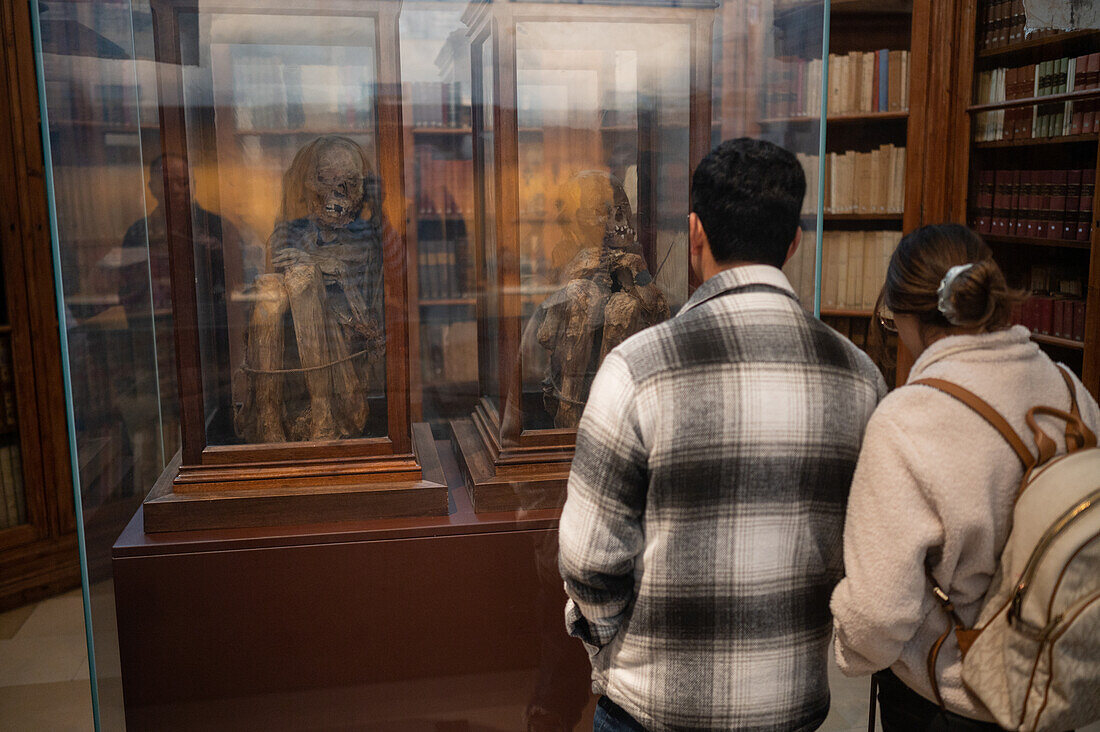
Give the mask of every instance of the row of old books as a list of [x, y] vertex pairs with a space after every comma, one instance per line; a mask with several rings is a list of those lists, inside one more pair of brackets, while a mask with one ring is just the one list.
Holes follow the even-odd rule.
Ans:
[[970, 224], [979, 232], [1001, 236], [1089, 242], [1091, 234], [1091, 220], [1096, 174], [1094, 168], [1064, 170], [986, 170], [972, 177]]
[[[908, 109], [909, 91], [908, 69], [909, 51], [880, 49], [875, 51], [829, 54], [829, 94], [827, 111], [829, 115], [899, 111]], [[764, 105], [766, 117], [776, 119], [816, 116], [820, 114], [822, 74], [822, 61], [818, 59], [780, 59], [770, 66], [768, 75]]]
[[977, 45], [980, 50], [1010, 45], [1023, 41], [1026, 18], [1023, 0], [984, 0], [979, 6], [977, 18]]
[[0, 529], [9, 528], [23, 524], [27, 522], [26, 503], [19, 446], [15, 444], [0, 445]]
[[[905, 148], [888, 144], [866, 152], [852, 150], [827, 154], [825, 167], [824, 204], [825, 214], [902, 214], [904, 206]], [[817, 156], [804, 156], [802, 160], [807, 173], [808, 190], [816, 190], [817, 174]]]
[[473, 213], [473, 172], [471, 160], [451, 159], [435, 157], [432, 146], [423, 145], [417, 146], [418, 166], [417, 212], [421, 215], [457, 215]]
[[1013, 310], [1013, 322], [1025, 326], [1034, 333], [1084, 342], [1085, 329], [1086, 300], [1077, 298], [1073, 299], [1057, 296], [1039, 294], [1033, 295]]
[[474, 291], [474, 262], [468, 239], [464, 236], [456, 236], [443, 239], [423, 239], [418, 244], [419, 293], [421, 300], [436, 300], [469, 297]]
[[[1048, 96], [1076, 91], [1100, 88], [1100, 52], [1074, 57], [1068, 57], [1017, 67], [992, 69], [979, 73], [976, 94], [978, 104], [997, 103], [1017, 99]], [[978, 141], [1044, 138], [1100, 132], [1100, 103], [1096, 100], [1032, 105], [975, 114], [973, 138]]]
[[402, 87], [412, 115], [411, 123], [414, 128], [465, 128], [470, 126], [470, 104], [464, 93], [463, 85], [458, 82], [408, 82]]
[[234, 110], [238, 131], [363, 129], [373, 122], [374, 87], [367, 68], [361, 64], [296, 64], [287, 59], [268, 56], [238, 58], [234, 63], [232, 77]]
[[[824, 231], [822, 242], [821, 302], [822, 310], [855, 310], [868, 312], [872, 310], [883, 285], [890, 258], [900, 238], [900, 232], [885, 230], [866, 231]], [[814, 231], [804, 231], [800, 247], [782, 269], [806, 309], [812, 307], [816, 282], [816, 248]]]
[[13, 366], [13, 357], [10, 333], [0, 334], [0, 435], [8, 435], [18, 430], [18, 417]]
[[476, 384], [478, 380], [477, 335], [476, 321], [471, 319], [448, 322], [425, 321], [421, 323], [421, 355], [425, 379], [437, 382]]
[[876, 51], [830, 54], [828, 110], [828, 115], [896, 111], [908, 110], [909, 105], [909, 51], [881, 49]]
[[821, 301], [823, 309], [871, 311], [874, 306], [884, 283], [889, 261], [900, 238], [898, 231], [880, 230], [876, 231], [826, 231], [823, 236]]

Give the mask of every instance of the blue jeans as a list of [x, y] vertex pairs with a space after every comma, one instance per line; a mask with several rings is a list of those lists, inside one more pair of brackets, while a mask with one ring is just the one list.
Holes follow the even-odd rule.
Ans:
[[593, 723], [593, 732], [646, 732], [645, 728], [630, 715], [606, 696], [601, 696], [594, 714]]

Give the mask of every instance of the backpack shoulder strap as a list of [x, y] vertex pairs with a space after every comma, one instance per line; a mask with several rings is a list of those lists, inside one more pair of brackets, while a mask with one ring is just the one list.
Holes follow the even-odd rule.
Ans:
[[1035, 459], [1030, 452], [1026, 445], [1009, 423], [990, 405], [972, 392], [951, 382], [935, 378], [924, 378], [911, 383], [921, 385], [937, 389], [955, 398], [973, 410], [1001, 434], [1014, 450], [1023, 464], [1025, 471], [1035, 463]]

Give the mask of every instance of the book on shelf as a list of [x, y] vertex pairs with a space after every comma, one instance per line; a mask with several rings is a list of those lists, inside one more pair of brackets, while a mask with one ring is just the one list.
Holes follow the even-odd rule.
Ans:
[[[873, 309], [884, 282], [890, 258], [900, 238], [898, 231], [876, 230], [872, 231], [825, 231], [822, 239], [821, 310], [847, 310], [869, 312]], [[812, 309], [816, 282], [816, 249], [814, 231], [804, 231], [801, 245], [783, 270], [806, 310]]]
[[473, 169], [471, 160], [438, 158], [434, 153], [431, 145], [417, 145], [418, 162], [417, 213], [421, 215], [454, 216], [473, 215]]
[[[829, 93], [827, 114], [832, 115], [907, 111], [909, 98], [908, 51], [880, 49], [873, 51], [829, 55]], [[769, 70], [764, 102], [765, 116], [773, 119], [814, 117], [820, 114], [822, 71], [822, 61], [818, 59], [787, 59], [774, 61]]]
[[804, 309], [812, 312], [814, 301], [814, 292], [816, 285], [815, 269], [816, 263], [816, 232], [804, 229], [799, 247], [791, 258], [783, 267], [783, 271], [799, 298]]
[[[978, 74], [976, 86], [976, 104], [991, 104], [1014, 100], [1054, 95], [1100, 88], [1100, 52], [1073, 57], [1065, 57], [1017, 67], [1005, 67], [986, 70]], [[1100, 132], [1100, 116], [1096, 115], [1097, 100], [1066, 101], [983, 112], [975, 115], [972, 137], [976, 142], [1051, 138]]]
[[19, 447], [15, 444], [9, 444], [0, 445], [0, 528], [8, 528], [20, 525], [26, 522], [26, 513], [25, 498], [21, 470], [17, 471], [15, 462], [17, 458]]
[[[824, 184], [824, 211], [828, 214], [896, 215], [904, 212], [905, 148], [888, 143], [870, 151], [851, 151], [827, 153]], [[807, 192], [816, 192], [818, 183], [819, 157], [800, 153], [798, 158], [802, 164], [807, 178]], [[810, 215], [814, 213], [816, 201], [807, 196], [803, 205], [803, 214]]]
[[432, 384], [439, 386], [449, 383], [459, 383], [476, 384], [478, 380], [477, 337], [477, 323], [473, 318], [446, 322], [428, 321], [421, 324], [422, 369], [425, 380]]
[[440, 300], [453, 300], [472, 296], [474, 282], [474, 266], [467, 237], [463, 234], [444, 238], [424, 239], [419, 242], [419, 252], [418, 261], [420, 290], [419, 294], [421, 301]]
[[18, 430], [18, 413], [14, 377], [11, 332], [0, 334], [0, 435], [8, 435]]
[[1096, 172], [1094, 168], [1078, 169], [1030, 170], [1013, 169], [984, 170], [971, 177], [969, 223], [978, 232], [995, 236], [1087, 242], [1091, 235], [1091, 214]]
[[984, 50], [1012, 45], [1023, 41], [1026, 22], [1026, 17], [1023, 0], [984, 0], [979, 5], [977, 19], [977, 43], [979, 50]]
[[12, 463], [13, 483], [13, 489], [16, 499], [17, 523], [22, 524], [27, 522], [26, 504], [26, 499], [21, 460], [20, 447], [18, 443], [9, 446]]
[[455, 129], [470, 127], [470, 102], [464, 85], [458, 82], [405, 82], [403, 91], [410, 103], [412, 119], [411, 123], [414, 128], [444, 128]]
[[885, 230], [868, 231], [825, 231], [822, 242], [822, 301], [821, 306], [823, 310], [851, 310], [871, 312], [884, 283], [889, 260], [900, 238], [900, 232]]
[[1044, 264], [1030, 265], [1026, 286], [1030, 296], [1013, 310], [1013, 322], [1023, 325], [1036, 334], [1083, 342], [1085, 333], [1085, 315], [1086, 311], [1085, 284], [1080, 272], [1068, 266]]

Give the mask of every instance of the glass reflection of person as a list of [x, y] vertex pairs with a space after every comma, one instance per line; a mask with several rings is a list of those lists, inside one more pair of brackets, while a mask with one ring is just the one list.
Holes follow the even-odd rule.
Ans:
[[[169, 246], [165, 209], [169, 201], [178, 200], [186, 192], [187, 163], [176, 156], [157, 156], [149, 165], [148, 189], [156, 205], [146, 216], [134, 222], [124, 235], [119, 262], [118, 296], [125, 315], [129, 346], [123, 358], [127, 360], [112, 371], [112, 401], [126, 427], [135, 463], [135, 487], [139, 490], [147, 489], [179, 446], [178, 417], [178, 398], [173, 334]], [[196, 256], [196, 277], [200, 286], [208, 283], [224, 299], [224, 276], [221, 269], [221, 244], [225, 236], [236, 237], [235, 229], [219, 216], [206, 210], [192, 200], [190, 209]], [[158, 417], [163, 421], [163, 455], [158, 454], [156, 425]]]

